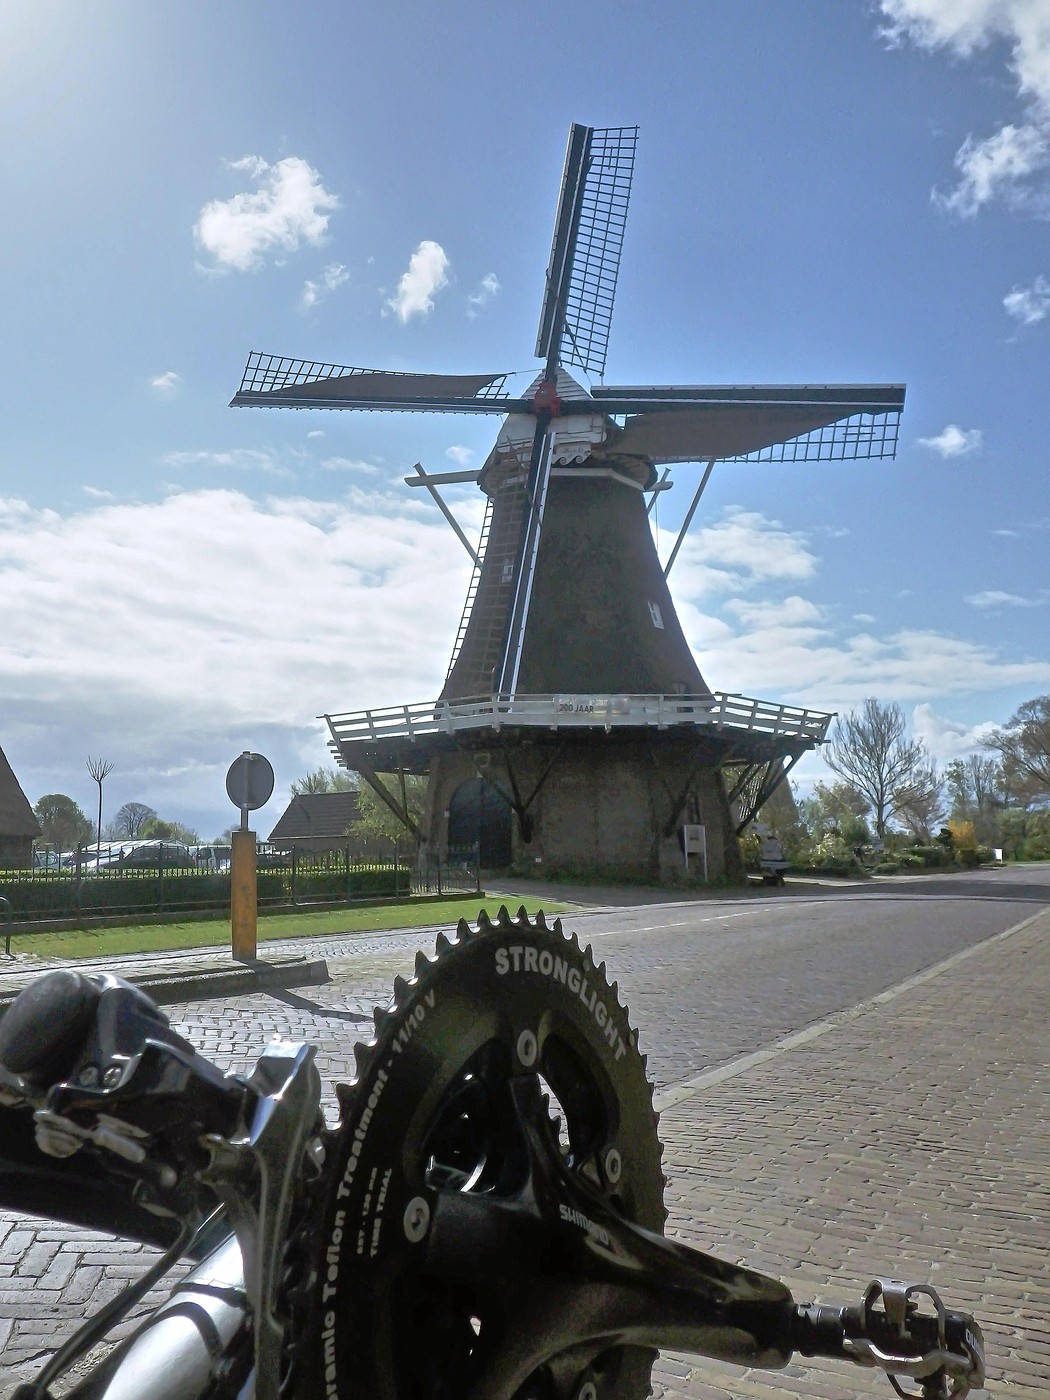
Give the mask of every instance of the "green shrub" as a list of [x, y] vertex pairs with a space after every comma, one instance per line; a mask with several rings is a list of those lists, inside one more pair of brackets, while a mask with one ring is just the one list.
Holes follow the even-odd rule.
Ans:
[[1050, 859], [1050, 835], [1042, 832], [1036, 832], [1025, 839], [1021, 851], [1021, 858], [1025, 860], [1045, 860]]
[[897, 873], [900, 868], [899, 862], [895, 860], [883, 861], [875, 865], [874, 870], [874, 874], [890, 874]]
[[959, 866], [965, 869], [976, 869], [980, 863], [979, 854], [978, 850], [976, 846], [960, 846], [956, 852], [956, 860]]
[[[74, 918], [81, 915], [113, 915], [229, 908], [230, 900], [230, 875], [200, 871], [160, 874], [146, 870], [83, 876], [78, 882], [73, 874], [63, 872], [43, 878], [16, 871], [0, 879], [0, 893], [10, 900], [14, 920]], [[411, 893], [411, 871], [404, 867], [381, 866], [343, 871], [331, 868], [301, 871], [294, 885], [297, 899], [383, 898]], [[260, 906], [288, 903], [293, 895], [293, 880], [290, 866], [257, 870], [257, 897]]]
[[910, 848], [907, 855], [919, 857], [926, 868], [943, 868], [950, 867], [953, 862], [953, 855], [951, 849], [941, 844], [918, 844]]
[[897, 859], [900, 868], [906, 871], [920, 871], [926, 869], [926, 863], [921, 855], [917, 855], [910, 851], [900, 853]]
[[740, 850], [745, 870], [752, 873], [760, 871], [761, 849], [761, 842], [759, 836], [753, 829], [749, 829], [740, 839]]

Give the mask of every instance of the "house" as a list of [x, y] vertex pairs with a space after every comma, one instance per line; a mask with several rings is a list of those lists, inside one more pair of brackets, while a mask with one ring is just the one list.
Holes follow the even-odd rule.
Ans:
[[294, 797], [269, 835], [269, 841], [277, 845], [311, 851], [323, 851], [341, 849], [348, 844], [347, 829], [359, 816], [358, 792], [351, 790], [317, 793], [304, 793]]
[[33, 842], [42, 832], [30, 805], [2, 749], [0, 749], [0, 870], [31, 867]]

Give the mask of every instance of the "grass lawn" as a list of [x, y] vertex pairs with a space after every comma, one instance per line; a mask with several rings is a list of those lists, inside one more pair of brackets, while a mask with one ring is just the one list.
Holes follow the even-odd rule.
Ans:
[[[480, 898], [476, 895], [424, 903], [406, 903], [293, 914], [271, 915], [261, 914], [258, 920], [258, 942], [392, 929], [454, 924], [462, 917], [474, 922], [483, 906], [494, 920], [503, 902], [514, 914], [523, 903], [531, 915], [542, 909], [549, 914], [564, 912], [567, 906], [529, 897]], [[46, 958], [79, 958], [230, 945], [230, 933], [228, 920], [211, 920], [13, 935], [12, 951]]]

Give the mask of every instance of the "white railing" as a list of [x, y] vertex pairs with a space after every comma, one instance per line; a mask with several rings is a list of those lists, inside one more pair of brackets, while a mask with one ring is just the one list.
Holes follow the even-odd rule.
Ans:
[[834, 715], [730, 694], [718, 693], [707, 695], [596, 695], [578, 694], [494, 696], [433, 702], [325, 716], [336, 749], [348, 744], [377, 744], [396, 739], [413, 739], [472, 730], [529, 727], [550, 729], [613, 728], [700, 726], [707, 728], [755, 731], [777, 737], [801, 738], [815, 744], [823, 741]]

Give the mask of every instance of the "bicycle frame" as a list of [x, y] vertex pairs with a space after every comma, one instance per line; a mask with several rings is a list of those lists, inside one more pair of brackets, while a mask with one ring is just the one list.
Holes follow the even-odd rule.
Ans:
[[[310, 1046], [270, 1045], [249, 1077], [224, 1076], [166, 1027], [166, 1020], [142, 993], [112, 977], [91, 988], [91, 1015], [80, 1009], [87, 1047], [67, 1081], [51, 1083], [56, 1044], [68, 1034], [48, 1003], [85, 990], [58, 985], [8, 1012], [0, 1033], [0, 1205], [130, 1237], [169, 1250], [161, 1261], [188, 1256], [203, 1260], [140, 1327], [69, 1393], [77, 1400], [277, 1400], [285, 1326], [278, 1286], [296, 1198], [311, 1168], [320, 1171], [318, 1126], [321, 1085]], [[528, 1188], [519, 1201], [495, 1201], [463, 1191], [437, 1192], [421, 1237], [428, 1265], [438, 1277], [507, 1275], [507, 1258], [514, 1259], [514, 1334], [468, 1400], [507, 1400], [542, 1359], [586, 1342], [685, 1350], [734, 1364], [785, 1367], [794, 1352], [837, 1357], [920, 1380], [923, 1397], [961, 1396], [983, 1381], [983, 1342], [972, 1317], [947, 1312], [931, 1289], [875, 1281], [856, 1308], [800, 1307], [779, 1280], [714, 1258], [635, 1225], [566, 1168], [541, 1124], [536, 1074], [519, 1072], [507, 1082], [528, 1165]], [[35, 1382], [17, 1388], [11, 1400], [46, 1400], [49, 1385], [106, 1330], [96, 1319], [69, 1340]], [[107, 1327], [124, 1315], [153, 1282], [153, 1270], [99, 1315]], [[100, 1077], [82, 1069], [102, 1063], [120, 1070]], [[933, 1315], [918, 1312], [919, 1295], [933, 1302]]]

